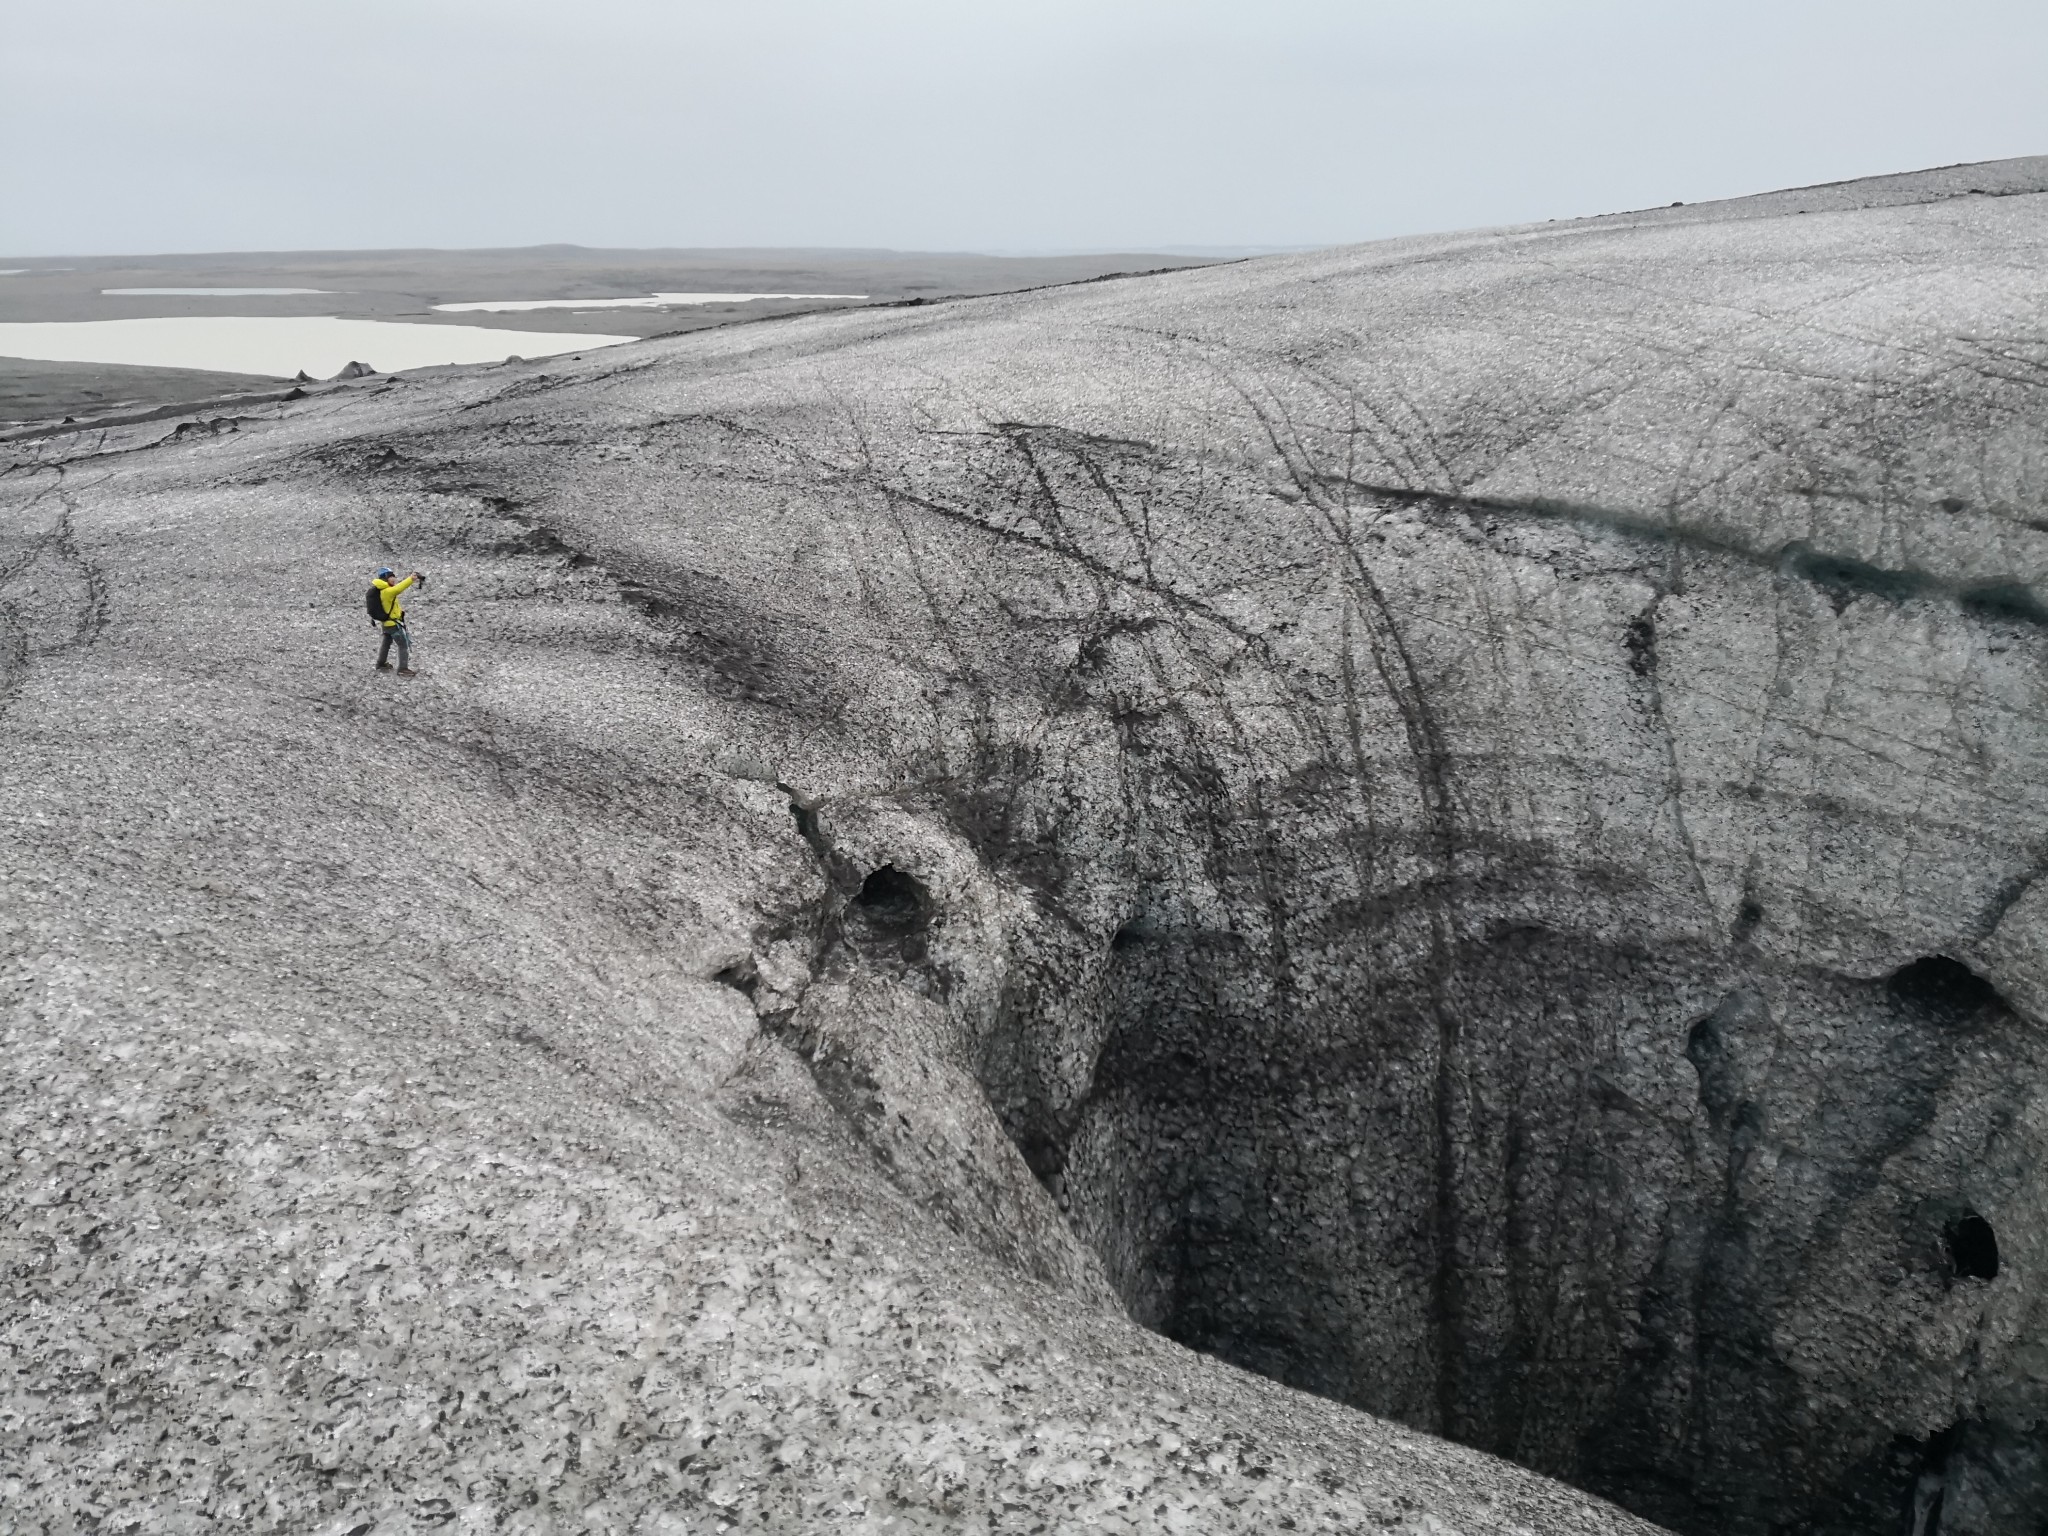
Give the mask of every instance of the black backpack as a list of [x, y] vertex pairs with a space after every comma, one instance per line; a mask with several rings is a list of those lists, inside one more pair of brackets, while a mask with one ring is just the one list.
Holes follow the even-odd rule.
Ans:
[[388, 616], [382, 605], [382, 589], [374, 583], [368, 589], [366, 595], [366, 606], [368, 614], [374, 623], [382, 625]]

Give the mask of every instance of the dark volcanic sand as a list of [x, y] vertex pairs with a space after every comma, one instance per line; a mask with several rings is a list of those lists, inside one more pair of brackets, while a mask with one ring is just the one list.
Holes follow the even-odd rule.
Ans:
[[283, 387], [278, 380], [266, 377], [195, 369], [168, 369], [80, 363], [42, 362], [0, 357], [0, 422], [25, 422], [67, 415], [96, 416], [106, 412], [150, 408], [255, 391], [271, 391]]

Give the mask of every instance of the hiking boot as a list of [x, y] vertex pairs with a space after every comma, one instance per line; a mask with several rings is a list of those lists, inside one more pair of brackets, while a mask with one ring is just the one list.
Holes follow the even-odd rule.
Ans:
[[392, 664], [385, 662], [380, 662], [376, 664], [376, 670], [385, 671], [389, 671], [393, 670]]
[[401, 677], [413, 677], [417, 675], [416, 669], [404, 668], [399, 668], [396, 674]]

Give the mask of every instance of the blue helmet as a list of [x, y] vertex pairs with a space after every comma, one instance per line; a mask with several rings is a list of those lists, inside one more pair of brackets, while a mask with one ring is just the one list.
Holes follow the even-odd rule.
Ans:
[[377, 570], [375, 574], [377, 579], [388, 579], [395, 575], [395, 571], [388, 567], [382, 567]]

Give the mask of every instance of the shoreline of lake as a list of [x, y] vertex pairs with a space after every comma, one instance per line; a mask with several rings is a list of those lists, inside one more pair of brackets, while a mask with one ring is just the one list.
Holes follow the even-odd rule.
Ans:
[[540, 358], [612, 346], [639, 339], [630, 335], [530, 331], [509, 328], [354, 319], [331, 316], [161, 316], [144, 318], [76, 321], [0, 322], [0, 358], [30, 362], [134, 366], [291, 379], [302, 372], [313, 378], [328, 378], [357, 360], [385, 373], [435, 366], [497, 362], [509, 356]]

